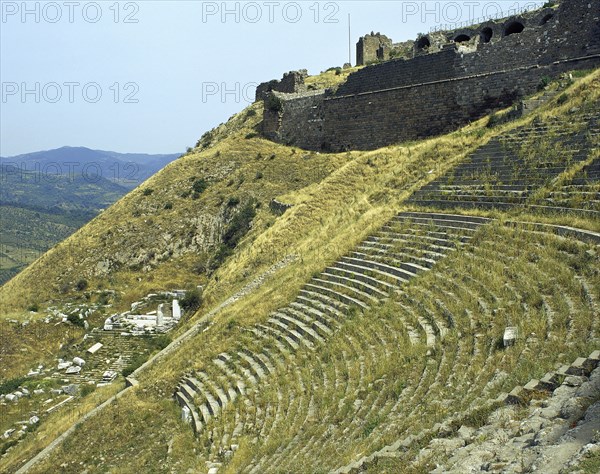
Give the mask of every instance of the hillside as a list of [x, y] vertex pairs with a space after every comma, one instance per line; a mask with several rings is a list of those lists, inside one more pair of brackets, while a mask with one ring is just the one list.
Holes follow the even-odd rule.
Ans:
[[[71, 302], [81, 306], [98, 303], [101, 292], [115, 291], [88, 321], [97, 327], [109, 311], [121, 310], [148, 293], [203, 285], [203, 305], [170, 336], [184, 338], [135, 375], [138, 382], [100, 412], [78, 426], [63, 443], [28, 472], [48, 472], [60, 465], [62, 472], [325, 472], [426, 472], [463, 462], [453, 452], [476, 438], [451, 444], [457, 433], [484, 428], [516, 388], [555, 370], [557, 387], [571, 376], [589, 376], [597, 360], [588, 356], [598, 349], [600, 287], [598, 169], [600, 75], [598, 71], [562, 86], [542, 108], [519, 119], [497, 113], [447, 135], [366, 152], [321, 154], [275, 144], [256, 136], [259, 102], [203, 137], [194, 150], [165, 168], [0, 288], [0, 303], [14, 323], [3, 322], [2, 331], [11, 349], [2, 354], [2, 378], [16, 378], [52, 356], [58, 344], [79, 341], [82, 329], [58, 325], [45, 337], [39, 337], [47, 307]], [[70, 409], [51, 413], [1, 459], [2, 469], [12, 473], [85, 412], [122, 387], [114, 384], [73, 400]], [[572, 429], [600, 397], [595, 388], [587, 385], [579, 410], [565, 417]], [[33, 406], [18, 403], [4, 421], [23, 419]], [[517, 327], [518, 339], [505, 347], [503, 337], [506, 327]], [[597, 449], [589, 458], [568, 458], [586, 469], [598, 460]], [[281, 215], [269, 207], [274, 198], [293, 207]], [[532, 397], [544, 397], [542, 389], [523, 392], [523, 406]], [[488, 461], [495, 472], [503, 470], [500, 459]], [[40, 307], [36, 316], [24, 312], [31, 304]]]
[[[47, 314], [45, 307], [67, 303], [96, 303], [105, 290], [117, 291], [110, 302], [114, 310], [127, 309], [130, 303], [151, 292], [190, 287], [205, 283], [231, 249], [221, 247], [221, 235], [234, 216], [250, 204], [257, 212], [249, 237], [261, 233], [276, 220], [269, 208], [270, 201], [277, 196], [299, 189], [319, 180], [348, 160], [346, 156], [331, 157], [278, 146], [252, 136], [258, 117], [251, 108], [232, 119], [228, 127], [222, 126], [207, 134], [195, 152], [182, 157], [126, 196], [75, 234], [49, 251], [36, 262], [0, 289], [0, 301], [4, 310], [4, 319], [28, 320], [32, 323], [27, 330], [35, 331]], [[30, 370], [14, 359], [3, 359], [4, 376]], [[24, 364], [32, 364], [43, 350], [47, 340], [40, 340], [37, 348], [30, 346]], [[103, 312], [98, 312], [89, 321], [95, 328], [104, 322]], [[32, 307], [39, 307], [37, 315], [22, 312]], [[77, 290], [78, 282], [85, 281], [85, 290]], [[4, 330], [9, 334], [15, 330], [8, 327]], [[211, 136], [219, 142], [211, 144]]]
[[59, 149], [37, 152], [0, 159], [0, 220], [2, 227], [0, 258], [0, 285], [7, 281], [57, 243], [63, 240], [136, 186], [179, 156], [171, 155], [124, 154], [92, 150], [81, 147], [64, 147]]
[[140, 184], [172, 161], [178, 158], [181, 154], [160, 154], [120, 153], [111, 151], [95, 150], [84, 147], [66, 147], [0, 158], [4, 167], [9, 167], [7, 175], [18, 176], [22, 173], [32, 175], [39, 181], [51, 175], [64, 175], [72, 178], [77, 177], [84, 177], [93, 182], [99, 177], [122, 185], [130, 189]]

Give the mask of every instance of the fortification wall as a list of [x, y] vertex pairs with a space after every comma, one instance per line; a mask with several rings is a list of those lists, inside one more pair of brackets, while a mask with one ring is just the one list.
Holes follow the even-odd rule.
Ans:
[[345, 83], [340, 86], [335, 95], [342, 96], [391, 88], [445, 79], [454, 77], [454, 62], [456, 54], [453, 47], [439, 53], [417, 57], [411, 60], [397, 60], [389, 61], [364, 68], [350, 75]]
[[[589, 68], [591, 61], [581, 60], [538, 68], [533, 67], [490, 73], [469, 78], [455, 79], [361, 94], [356, 96], [334, 97], [326, 100], [322, 151], [340, 151], [353, 149], [370, 150], [409, 140], [420, 139], [450, 132], [469, 122], [489, 114], [499, 108], [507, 107], [531, 91], [535, 91], [542, 75], [553, 76], [568, 70]], [[298, 137], [297, 146], [307, 147], [306, 137]]]
[[[372, 149], [407, 140], [427, 137], [453, 130], [468, 122], [510, 105], [524, 96], [535, 92], [543, 76], [554, 77], [567, 70], [594, 68], [600, 66], [600, 2], [587, 0], [564, 0], [558, 10], [546, 9], [524, 17], [515, 17], [485, 24], [471, 30], [461, 30], [461, 43], [450, 43], [435, 53], [418, 55], [413, 60], [395, 60], [367, 67], [349, 76], [348, 80], [334, 93], [303, 95], [281, 95], [282, 107], [277, 116], [277, 125], [269, 129], [268, 136], [273, 139], [308, 149], [332, 151], [351, 149]], [[493, 31], [491, 38], [484, 37], [486, 27]], [[456, 32], [448, 32], [448, 38], [457, 38]]]
[[324, 99], [326, 92], [321, 90], [302, 94], [273, 93], [277, 99], [276, 103], [281, 104], [280, 108], [265, 111], [264, 119], [263, 132], [267, 138], [283, 143], [298, 146], [306, 149], [317, 150], [321, 149], [324, 138], [323, 130], [324, 116]]

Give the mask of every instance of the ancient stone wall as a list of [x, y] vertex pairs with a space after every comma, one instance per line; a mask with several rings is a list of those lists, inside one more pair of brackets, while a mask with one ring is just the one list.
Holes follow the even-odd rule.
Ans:
[[[414, 59], [389, 61], [364, 68], [353, 74], [335, 91], [297, 95], [277, 94], [281, 105], [275, 117], [270, 117], [265, 108], [265, 134], [272, 139], [308, 149], [331, 151], [351, 149], [373, 149], [394, 143], [445, 133], [493, 111], [510, 105], [524, 96], [535, 92], [543, 78], [557, 76], [564, 71], [594, 68], [600, 66], [600, 2], [588, 0], [563, 0], [559, 9], [543, 9], [525, 16], [514, 17], [452, 32], [439, 32], [429, 40], [435, 52], [427, 54], [421, 49]], [[450, 42], [440, 47], [441, 36]], [[419, 48], [419, 38], [414, 47]]]
[[385, 60], [389, 59], [392, 46], [392, 40], [386, 36], [379, 33], [372, 33], [360, 38], [356, 46], [356, 51], [357, 65], [359, 66], [380, 60]]
[[273, 91], [293, 94], [298, 93], [306, 92], [305, 80], [308, 75], [307, 69], [296, 71], [291, 71], [285, 74], [281, 80], [272, 80], [261, 84], [257, 87], [256, 96], [256, 100], [263, 100], [266, 98], [267, 94]]
[[320, 149], [323, 142], [323, 110], [325, 91], [321, 90], [302, 94], [295, 94], [273, 93], [281, 107], [272, 107], [264, 113], [263, 132], [266, 137], [279, 142], [308, 149]]

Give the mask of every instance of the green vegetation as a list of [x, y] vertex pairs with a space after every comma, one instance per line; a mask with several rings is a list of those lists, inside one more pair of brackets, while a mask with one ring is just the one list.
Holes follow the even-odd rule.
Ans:
[[[234, 250], [242, 239], [251, 228], [252, 221], [256, 215], [256, 204], [253, 200], [243, 206], [234, 216], [226, 228], [223, 237], [223, 241], [214, 256], [209, 263], [209, 269], [213, 271], [219, 268], [228, 257], [233, 254]], [[234, 207], [238, 205], [240, 201], [235, 197], [231, 197], [227, 203], [228, 207]]]
[[269, 94], [266, 105], [267, 109], [274, 112], [279, 112], [283, 111], [283, 103], [281, 99], [279, 98], [274, 94]]
[[199, 195], [203, 193], [208, 187], [208, 182], [202, 178], [196, 178], [194, 181], [192, 188], [193, 192]]
[[127, 377], [145, 363], [148, 358], [147, 355], [139, 354], [134, 356], [127, 366], [122, 370], [122, 376]]
[[186, 293], [185, 297], [181, 299], [180, 303], [182, 308], [186, 313], [190, 313], [192, 314], [196, 312], [200, 307], [202, 303], [202, 297], [201, 293], [198, 289], [194, 289], [187, 292]]
[[20, 377], [18, 378], [11, 379], [0, 383], [0, 394], [5, 394], [10, 393], [14, 391], [27, 380], [25, 377]]
[[81, 319], [77, 313], [74, 313], [67, 316], [67, 320], [72, 324], [75, 326], [84, 327], [84, 321], [82, 318]]

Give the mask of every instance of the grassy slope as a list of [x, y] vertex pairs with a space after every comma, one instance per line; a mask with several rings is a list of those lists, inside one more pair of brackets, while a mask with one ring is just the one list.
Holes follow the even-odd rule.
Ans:
[[[20, 274], [0, 288], [0, 319], [34, 320], [27, 328], [17, 330], [1, 321], [3, 336], [17, 352], [23, 347], [23, 357], [11, 358], [1, 356], [2, 377], [15, 377], [27, 372], [32, 364], [44, 361], [44, 356], [53, 353], [53, 347], [66, 341], [61, 337], [35, 338], [36, 334], [44, 330], [39, 321], [45, 314], [43, 309], [46, 304], [97, 298], [93, 290], [115, 289], [119, 294], [114, 309], [128, 309], [130, 303], [151, 292], [169, 289], [192, 287], [207, 282], [207, 273], [197, 269], [215, 252], [226, 224], [245, 202], [253, 198], [260, 206], [247, 240], [252, 240], [275, 222], [276, 218], [269, 210], [269, 200], [290, 191], [297, 190], [322, 179], [348, 161], [347, 155], [328, 156], [283, 147], [258, 138], [245, 139], [258, 123], [260, 104], [256, 104], [211, 133], [214, 144], [210, 146], [205, 139], [195, 151], [176, 161], [104, 212], [66, 240], [53, 248]], [[210, 187], [195, 199], [193, 195], [193, 185], [196, 178], [206, 179]], [[74, 291], [75, 283], [82, 278], [89, 282], [89, 292]], [[37, 316], [24, 311], [33, 303], [43, 308]], [[111, 262], [107, 273], [99, 270], [103, 262]], [[23, 330], [28, 334], [27, 343], [19, 344]], [[233, 205], [230, 198], [237, 198], [241, 203]]]
[[9, 173], [3, 168], [0, 174], [2, 186], [0, 210], [0, 219], [2, 230], [0, 238], [0, 285], [7, 281], [54, 245], [63, 240], [95, 216], [101, 210], [117, 200], [126, 193], [126, 189], [108, 180], [101, 178], [92, 182], [81, 177], [55, 176], [42, 176], [38, 173]]
[[[341, 167], [324, 179], [306, 187], [298, 186], [296, 191], [290, 190], [282, 200], [294, 204], [294, 208], [278, 220], [261, 213], [251, 235], [234, 256], [208, 281], [204, 311], [219, 302], [286, 255], [295, 254], [300, 257], [252, 294], [228, 308], [219, 316], [210, 330], [192, 340], [170, 358], [151, 368], [143, 379], [140, 387], [120, 401], [103, 416], [90, 421], [36, 472], [41, 472], [53, 464], [73, 460], [68, 447], [78, 446], [77, 457], [93, 471], [101, 471], [111, 465], [120, 472], [133, 472], [142, 466], [149, 472], [163, 472], [168, 465], [182, 471], [195, 465], [194, 440], [190, 430], [177, 420], [178, 412], [170, 398], [173, 389], [182, 373], [192, 366], [202, 366], [202, 361], [229, 344], [228, 327], [231, 320], [242, 326], [266, 317], [269, 311], [289, 301], [308, 278], [384, 223], [402, 207], [402, 202], [411, 192], [444, 172], [472, 150], [503, 130], [531, 120], [526, 119], [488, 130], [481, 121], [450, 135], [405, 146], [394, 146], [371, 152], [327, 156], [327, 162], [337, 160]], [[571, 100], [560, 107], [548, 108], [548, 113], [564, 113], [575, 105], [599, 98], [598, 74], [581, 81], [571, 92]], [[239, 146], [273, 147], [290, 158], [306, 152], [296, 152], [256, 139], [244, 142], [241, 131], [238, 136], [222, 142], [199, 156], [214, 154], [217, 148], [226, 156]], [[103, 217], [119, 217], [118, 211], [140, 205], [140, 189], [123, 200], [121, 209], [112, 210]], [[145, 185], [158, 190], [162, 173]], [[100, 231], [101, 219], [97, 219], [85, 235]], [[132, 276], [125, 272], [113, 281], [132, 282]], [[128, 467], [128, 453], [136, 451], [136, 465]], [[573, 219], [547, 217], [552, 221], [579, 224]], [[191, 163], [198, 154], [182, 159], [196, 169], [198, 162]], [[100, 467], [94, 468], [101, 455], [109, 460]], [[75, 472], [82, 467], [78, 464], [68, 468], [64, 472]], [[42, 440], [30, 439], [31, 446], [44, 445]], [[24, 291], [16, 278], [14, 291]], [[82, 440], [93, 438], [97, 441], [93, 445]], [[207, 194], [204, 198], [218, 199], [217, 195]], [[120, 217], [131, 218], [126, 211]], [[254, 147], [248, 154], [257, 155]], [[98, 433], [108, 434], [99, 439]], [[15, 462], [16, 455], [7, 462]], [[223, 193], [228, 191], [224, 182]]]

